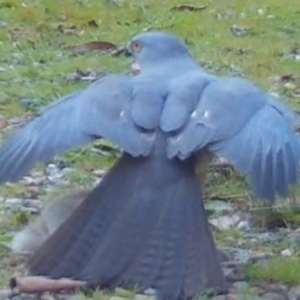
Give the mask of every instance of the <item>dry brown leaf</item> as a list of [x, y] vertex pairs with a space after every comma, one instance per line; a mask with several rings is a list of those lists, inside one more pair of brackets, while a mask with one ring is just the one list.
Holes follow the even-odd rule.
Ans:
[[192, 12], [204, 10], [207, 8], [208, 8], [209, 5], [198, 6], [184, 5], [179, 5], [174, 7], [170, 10], [173, 11], [190, 11]]
[[72, 52], [77, 54], [81, 54], [90, 52], [94, 51], [109, 52], [118, 48], [112, 43], [104, 41], [94, 41], [92, 42], [88, 42], [83, 44], [71, 46], [67, 47], [68, 50]]
[[81, 287], [85, 286], [86, 282], [73, 280], [66, 278], [57, 279], [57, 280], [41, 276], [30, 276], [26, 277], [16, 277], [10, 279], [10, 285], [11, 289], [17, 289], [19, 293], [30, 293], [47, 292], [45, 291], [52, 292], [56, 292], [66, 290], [74, 290]]

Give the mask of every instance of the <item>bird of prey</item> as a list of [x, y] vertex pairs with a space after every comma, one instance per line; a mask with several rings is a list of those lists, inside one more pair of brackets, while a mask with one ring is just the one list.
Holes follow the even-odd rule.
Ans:
[[249, 81], [241, 78], [215, 76], [204, 71], [193, 58], [184, 42], [176, 36], [162, 32], [151, 31], [138, 34], [131, 39], [128, 48], [138, 73], [134, 75], [113, 74], [96, 81], [84, 89], [63, 97], [44, 109], [42, 113], [7, 139], [0, 151], [0, 182], [17, 181], [37, 162], [45, 161], [72, 148], [100, 139], [110, 140], [123, 150], [123, 154], [102, 180], [71, 215], [28, 260], [28, 267], [31, 274], [59, 278], [64, 277], [86, 281], [90, 288], [113, 288], [117, 287], [145, 289], [152, 288], [156, 291], [158, 298], [171, 300], [186, 299], [207, 291], [226, 294], [227, 286], [219, 262], [215, 246], [204, 210], [201, 188], [196, 177], [196, 164], [208, 151], [226, 159], [250, 182], [258, 198], [273, 202], [277, 194], [283, 197], [287, 196], [291, 186], [297, 182], [300, 153], [300, 142], [293, 129], [298, 120], [291, 109], [265, 93]]

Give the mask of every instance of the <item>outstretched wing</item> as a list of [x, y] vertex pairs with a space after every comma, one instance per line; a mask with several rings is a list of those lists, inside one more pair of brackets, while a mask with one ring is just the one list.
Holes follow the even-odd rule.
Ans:
[[289, 109], [275, 100], [270, 99], [267, 95], [246, 80], [235, 78], [221, 78], [212, 80], [203, 90], [198, 103], [185, 125], [179, 129], [169, 138], [168, 147], [168, 154], [170, 158], [177, 156], [183, 159], [204, 148], [208, 148], [220, 156], [224, 157], [234, 165], [239, 172], [247, 176], [258, 197], [273, 201], [277, 192], [282, 196], [287, 196], [290, 185], [297, 182], [300, 154], [300, 139], [294, 132], [292, 127], [294, 120]]
[[100, 138], [104, 138], [109, 140], [114, 143], [133, 156], [146, 155], [150, 152], [152, 141], [150, 137], [134, 124], [130, 113], [130, 101], [132, 93], [134, 89], [131, 78], [123, 75], [110, 75], [99, 80], [90, 85], [87, 89], [74, 93], [62, 98], [51, 104], [43, 110], [39, 116], [17, 131], [6, 141], [3, 147], [0, 151], [0, 182], [11, 181], [16, 181], [28, 171], [36, 162], [45, 161], [57, 154], [60, 154], [74, 147], [88, 143]]

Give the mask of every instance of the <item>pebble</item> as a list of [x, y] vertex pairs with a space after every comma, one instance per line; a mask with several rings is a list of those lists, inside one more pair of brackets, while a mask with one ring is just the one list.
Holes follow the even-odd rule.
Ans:
[[40, 296], [40, 300], [56, 300], [55, 296], [52, 295], [48, 293], [45, 293]]
[[264, 15], [265, 13], [266, 12], [262, 9], [258, 9], [257, 12], [259, 15]]
[[34, 199], [24, 199], [23, 204], [24, 207], [31, 208], [38, 210], [40, 210], [42, 208], [42, 204], [40, 200]]
[[289, 291], [288, 293], [289, 295], [289, 300], [300, 300], [300, 286], [294, 286], [296, 287], [292, 287]]
[[270, 292], [263, 294], [263, 297], [270, 300], [290, 300], [287, 297], [281, 294], [273, 292]]
[[157, 300], [155, 296], [146, 295], [138, 294], [134, 296], [133, 300]]
[[105, 175], [106, 171], [101, 169], [96, 169], [98, 170], [93, 170], [92, 174], [93, 172], [93, 176], [94, 175], [98, 177], [103, 177]]
[[228, 293], [230, 294], [223, 295], [219, 295], [212, 298], [212, 300], [239, 300], [239, 299], [237, 295], [232, 293]]
[[152, 288], [146, 288], [148, 289], [144, 290], [144, 294], [149, 295], [155, 295], [156, 294], [156, 290]]
[[26, 123], [27, 119], [26, 121], [26, 118], [20, 117], [14, 117], [12, 118], [11, 118], [7, 121], [8, 125], [12, 126], [10, 127], [20, 126], [25, 123]]
[[229, 203], [224, 201], [218, 200], [213, 200], [211, 201], [205, 202], [205, 210], [209, 212], [218, 214], [231, 212], [234, 210], [233, 206]]
[[0, 292], [0, 299], [9, 299], [12, 295], [12, 291], [8, 289], [1, 289]]
[[23, 207], [24, 200], [19, 198], [7, 198], [5, 201], [5, 207], [8, 208], [15, 210], [16, 209], [21, 209], [19, 208]]
[[38, 177], [26, 176], [21, 180], [27, 185], [30, 186], [40, 186], [46, 183], [47, 179], [45, 176]]
[[246, 232], [243, 237], [252, 241], [253, 242], [278, 242], [283, 240], [284, 236], [284, 234], [283, 233], [275, 232]]
[[239, 291], [244, 291], [248, 290], [250, 286], [247, 282], [243, 281], [237, 281], [233, 283], [232, 287]]
[[286, 249], [281, 251], [281, 255], [284, 257], [289, 257], [293, 255], [293, 250], [291, 249]]
[[243, 229], [247, 229], [251, 228], [251, 218], [250, 214], [246, 213], [242, 213], [238, 212], [230, 215], [221, 216], [213, 218], [209, 218], [209, 223], [219, 230], [227, 230], [233, 228]]
[[246, 36], [248, 35], [250, 30], [249, 29], [249, 28], [237, 26], [238, 25], [233, 25], [230, 29], [232, 34], [236, 36], [243, 37], [241, 36]]

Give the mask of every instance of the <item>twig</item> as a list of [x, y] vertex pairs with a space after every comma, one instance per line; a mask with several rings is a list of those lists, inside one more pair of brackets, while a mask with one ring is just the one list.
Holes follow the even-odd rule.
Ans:
[[56, 279], [51, 279], [46, 277], [40, 276], [28, 276], [26, 277], [19, 277], [11, 278], [9, 285], [12, 290], [17, 289], [19, 293], [29, 293], [52, 292], [56, 292], [68, 290], [69, 291], [74, 290], [78, 288], [86, 286], [86, 282], [74, 280], [66, 278]]

